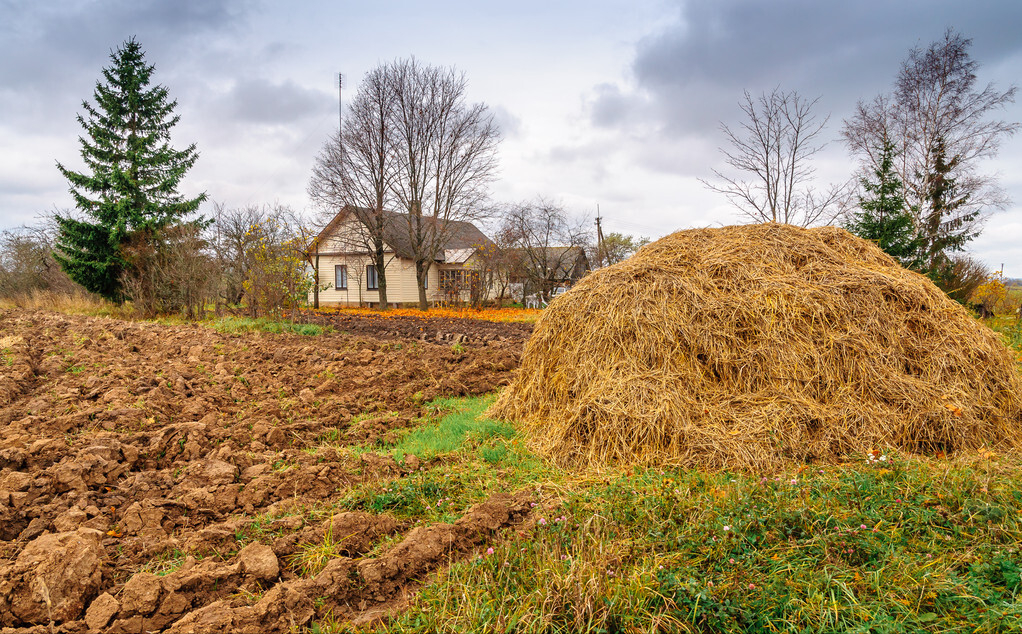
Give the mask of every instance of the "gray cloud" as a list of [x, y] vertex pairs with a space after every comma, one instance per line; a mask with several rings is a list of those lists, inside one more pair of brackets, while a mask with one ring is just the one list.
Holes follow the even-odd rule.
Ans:
[[757, 93], [779, 86], [811, 97], [822, 96], [820, 107], [842, 117], [858, 99], [868, 99], [891, 86], [901, 61], [912, 46], [924, 46], [939, 37], [948, 25], [974, 39], [973, 56], [987, 69], [1020, 50], [1020, 41], [1012, 26], [1022, 22], [1022, 4], [1009, 0], [963, 4], [949, 1], [913, 0], [891, 4], [880, 0], [852, 3], [823, 3], [812, 0], [762, 2], [755, 0], [722, 0], [682, 3], [678, 20], [638, 43], [632, 69], [634, 90], [598, 85], [589, 113], [596, 126], [614, 126], [628, 118], [624, 108], [646, 105], [668, 134], [680, 135], [716, 128], [717, 122], [737, 113], [737, 102], [744, 89]]
[[296, 122], [313, 115], [320, 116], [331, 108], [331, 96], [324, 91], [304, 88], [289, 80], [277, 84], [261, 78], [252, 78], [237, 82], [222, 100], [223, 109], [228, 116], [237, 121], [264, 124], [287, 124]]
[[87, 72], [89, 77], [95, 77], [99, 67], [106, 64], [110, 52], [130, 37], [137, 35], [145, 50], [179, 58], [189, 55], [191, 39], [232, 30], [242, 24], [247, 3], [234, 0], [204, 0], [200, 2], [168, 2], [160, 0], [118, 0], [107, 2], [7, 2], [0, 6], [0, 23], [6, 24], [0, 52], [6, 62], [0, 66], [0, 82], [8, 89], [45, 89], [79, 72]]
[[608, 83], [598, 84], [594, 89], [594, 95], [587, 105], [592, 122], [598, 127], [612, 127], [623, 124], [631, 118], [641, 105], [641, 100], [627, 94], [617, 85]]

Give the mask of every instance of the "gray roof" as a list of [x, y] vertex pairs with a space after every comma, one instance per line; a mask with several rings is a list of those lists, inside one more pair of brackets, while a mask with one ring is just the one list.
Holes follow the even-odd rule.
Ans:
[[[449, 221], [446, 230], [449, 236], [437, 256], [437, 261], [444, 262], [444, 250], [467, 249], [475, 249], [492, 243], [480, 230], [471, 223], [466, 221]], [[392, 212], [387, 212], [387, 219], [384, 229], [384, 241], [392, 248], [398, 256], [411, 259], [413, 253], [411, 240], [409, 235], [408, 214]], [[430, 217], [423, 217], [423, 223], [430, 224], [435, 221]]]

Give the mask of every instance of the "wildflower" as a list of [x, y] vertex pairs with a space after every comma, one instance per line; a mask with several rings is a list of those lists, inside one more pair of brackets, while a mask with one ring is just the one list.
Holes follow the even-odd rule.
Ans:
[[793, 478], [792, 480], [791, 478], [790, 484], [795, 485], [797, 484], [797, 479]]
[[489, 547], [486, 551], [487, 556], [488, 555], [490, 555], [494, 554], [494, 549], [493, 547]]
[[861, 524], [859, 528], [864, 530], [868, 527], [864, 524]]
[[[662, 569], [663, 571], [664, 567], [663, 565], [659, 565], [658, 567], [661, 571]], [[712, 586], [712, 581], [711, 584]]]
[[714, 585], [712, 581], [708, 581], [707, 584], [709, 587], [713, 587]]
[[546, 521], [543, 517], [538, 520], [538, 524], [541, 525], [546, 525]]
[[751, 584], [748, 584], [748, 589], [751, 590], [755, 589], [755, 585], [753, 583], [749, 583]]
[[730, 531], [731, 527], [728, 525], [724, 525], [723, 527], [723, 531], [727, 532]]
[[530, 507], [535, 508], [537, 505], [537, 503], [533, 502], [531, 502], [530, 505]]
[[737, 563], [736, 562], [734, 558], [730, 558], [729, 563], [733, 564]]
[[887, 456], [885, 455], [881, 455], [883, 456], [880, 456], [879, 460], [883, 462], [887, 461]]
[[896, 503], [901, 503], [902, 500], [899, 498], [897, 498], [893, 501]]

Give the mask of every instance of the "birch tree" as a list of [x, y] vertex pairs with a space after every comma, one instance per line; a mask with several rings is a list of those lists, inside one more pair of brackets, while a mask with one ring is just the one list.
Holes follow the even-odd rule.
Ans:
[[820, 120], [813, 111], [819, 99], [805, 99], [795, 91], [787, 92], [776, 89], [755, 99], [747, 90], [740, 105], [745, 118], [736, 129], [722, 123], [721, 128], [729, 144], [729, 148], [721, 148], [725, 163], [733, 170], [729, 173], [713, 169], [716, 181], [701, 180], [709, 189], [723, 194], [745, 215], [756, 222], [773, 222], [805, 226], [833, 220], [841, 211], [845, 193], [844, 188], [834, 185], [821, 194], [813, 185], [815, 173], [811, 160], [826, 145], [819, 140], [829, 117]]
[[892, 143], [897, 157], [895, 168], [903, 186], [903, 196], [913, 216], [916, 232], [923, 245], [923, 258], [930, 273], [952, 267], [953, 252], [964, 250], [964, 245], [978, 234], [990, 211], [1006, 207], [1008, 198], [994, 175], [981, 170], [982, 160], [995, 157], [1002, 141], [1019, 131], [1019, 123], [996, 119], [995, 112], [1014, 102], [1016, 86], [1001, 92], [990, 83], [981, 89], [977, 86], [978, 63], [969, 56], [972, 41], [949, 28], [942, 38], [925, 48], [913, 48], [902, 64], [892, 92], [858, 104], [852, 117], [844, 121], [842, 135], [851, 152], [861, 160], [864, 173], [881, 168], [885, 143]]

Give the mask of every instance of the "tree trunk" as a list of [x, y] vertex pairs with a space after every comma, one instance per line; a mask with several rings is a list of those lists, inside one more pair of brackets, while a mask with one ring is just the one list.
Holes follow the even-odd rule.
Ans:
[[422, 311], [428, 311], [428, 303], [426, 294], [425, 281], [428, 274], [428, 268], [426, 268], [422, 262], [416, 262], [415, 264], [417, 285], [419, 298], [419, 309]]
[[320, 284], [319, 271], [320, 257], [317, 249], [315, 256], [314, 275], [314, 286], [313, 290], [314, 298], [314, 308], [319, 309], [319, 288]]
[[374, 252], [373, 257], [377, 271], [378, 292], [379, 300], [379, 309], [385, 311], [389, 309], [389, 305], [387, 296], [386, 263], [385, 247], [382, 238], [382, 224], [379, 224], [373, 239]]

